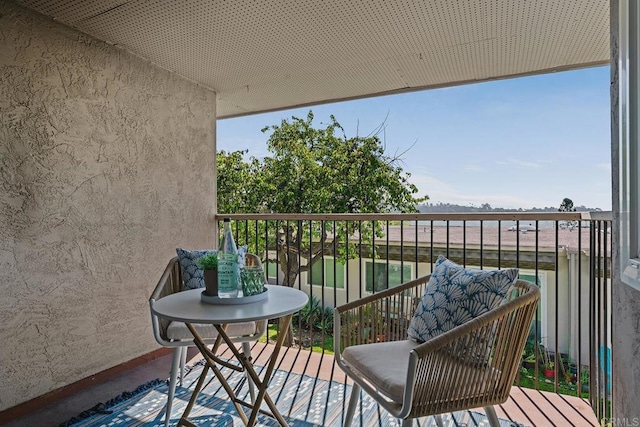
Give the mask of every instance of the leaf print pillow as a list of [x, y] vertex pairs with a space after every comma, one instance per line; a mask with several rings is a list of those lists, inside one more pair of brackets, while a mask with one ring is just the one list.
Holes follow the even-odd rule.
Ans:
[[437, 260], [429, 282], [411, 321], [408, 330], [409, 338], [421, 343], [429, 340], [471, 320], [501, 305], [507, 298], [518, 276], [518, 269], [514, 268], [498, 270], [481, 270], [465, 268], [440, 255]]

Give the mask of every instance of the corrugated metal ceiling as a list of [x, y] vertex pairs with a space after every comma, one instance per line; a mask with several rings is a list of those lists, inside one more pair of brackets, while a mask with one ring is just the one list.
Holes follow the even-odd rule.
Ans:
[[219, 118], [372, 95], [444, 86], [602, 64], [609, 62], [609, 0], [603, 0], [311, 0], [154, 0], [86, 0], [22, 0], [22, 4], [81, 31], [130, 51], [160, 66], [217, 91]]

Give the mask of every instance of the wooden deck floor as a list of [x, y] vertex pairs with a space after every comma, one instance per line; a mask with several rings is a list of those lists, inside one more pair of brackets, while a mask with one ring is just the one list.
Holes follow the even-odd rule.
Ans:
[[[36, 426], [54, 426], [75, 416], [99, 402], [103, 402], [126, 390], [130, 390], [151, 379], [168, 377], [172, 356], [167, 352], [166, 356], [151, 360], [97, 383], [84, 384], [83, 387], [76, 387], [73, 394], [66, 394], [47, 406], [29, 405], [29, 410], [22, 411], [23, 415], [18, 417], [0, 415], [0, 425], [11, 427]], [[528, 426], [599, 426], [593, 411], [587, 402], [579, 398], [517, 387], [513, 387], [508, 402], [497, 407], [498, 416]], [[283, 348], [277, 362], [276, 368], [323, 379], [349, 383], [346, 377], [335, 364], [333, 355], [316, 353], [292, 348]], [[256, 343], [253, 348], [254, 363], [265, 366], [272, 349], [271, 345]], [[189, 363], [195, 363], [201, 358], [193, 346], [189, 352], [191, 358]], [[228, 350], [222, 355], [230, 357], [232, 353]]]
[[[526, 426], [599, 426], [595, 415], [588, 402], [581, 398], [517, 387], [513, 387], [508, 401], [496, 408], [497, 413], [500, 418], [507, 419]], [[288, 348], [283, 348], [278, 360], [276, 368], [323, 379], [350, 383], [346, 376], [334, 362], [333, 355], [316, 353], [304, 350]], [[252, 353], [255, 364], [262, 365], [266, 364], [268, 357], [271, 353], [271, 345], [257, 343], [253, 348]], [[193, 360], [198, 360], [198, 355]]]

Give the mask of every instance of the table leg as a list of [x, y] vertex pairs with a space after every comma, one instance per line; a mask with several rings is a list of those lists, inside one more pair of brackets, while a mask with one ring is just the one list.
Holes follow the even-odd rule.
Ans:
[[[205, 367], [211, 368], [229, 396], [243, 422], [247, 426], [253, 426], [256, 421], [263, 399], [268, 406], [274, 418], [284, 427], [289, 426], [279, 412], [275, 404], [267, 392], [267, 388], [274, 370], [278, 357], [293, 315], [289, 314], [283, 317], [282, 326], [282, 333], [279, 333], [272, 353], [269, 358], [269, 362], [262, 381], [250, 361], [245, 355], [240, 353], [226, 333], [226, 325], [214, 325], [218, 331], [218, 336], [213, 347], [210, 351], [196, 330], [190, 324], [186, 324], [194, 337], [194, 342], [205, 359], [206, 363]], [[251, 407], [251, 414], [248, 420], [235, 394], [216, 364], [222, 362], [214, 355], [223, 340], [249, 375], [251, 379], [258, 389], [258, 393]], [[186, 419], [190, 412], [204, 381], [207, 369], [203, 369], [203, 373], [200, 378], [189, 403], [178, 425], [194, 425]], [[222, 364], [236, 370], [242, 370], [226, 362]]]
[[[202, 338], [194, 327], [191, 324], [185, 323], [194, 337], [194, 342], [200, 351], [206, 363], [195, 389], [178, 425], [187, 425], [191, 426], [195, 425], [187, 420], [188, 416], [202, 388], [208, 369], [211, 369], [216, 377], [221, 383], [230, 397], [243, 422], [246, 424], [248, 422], [246, 415], [239, 404], [232, 389], [228, 384], [224, 376], [216, 365], [217, 362], [215, 354], [223, 340], [226, 342], [229, 338], [226, 334], [226, 329], [227, 325], [217, 326], [219, 333], [211, 350], [208, 349]], [[244, 370], [228, 363], [224, 363], [225, 366], [238, 371]]]
[[293, 315], [290, 314], [283, 317], [282, 326], [282, 331], [278, 335], [274, 349], [269, 359], [266, 371], [261, 381], [253, 366], [247, 359], [240, 356], [234, 346], [234, 353], [239, 359], [258, 388], [258, 394], [253, 404], [252, 411], [247, 426], [254, 426], [257, 416], [260, 411], [260, 407], [263, 399], [267, 403], [273, 415], [282, 426], [288, 425], [278, 410], [276, 406], [267, 392], [267, 388], [274, 370], [277, 359], [291, 321]]

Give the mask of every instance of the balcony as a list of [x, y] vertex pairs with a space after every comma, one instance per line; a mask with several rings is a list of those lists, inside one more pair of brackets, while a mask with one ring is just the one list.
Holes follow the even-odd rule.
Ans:
[[[292, 345], [282, 356], [279, 368], [319, 378], [345, 382], [345, 378], [332, 362], [332, 308], [429, 273], [436, 258], [441, 254], [462, 265], [477, 268], [519, 267], [521, 278], [534, 282], [541, 287], [542, 297], [524, 354], [520, 371], [508, 402], [500, 407], [499, 413], [501, 417], [529, 425], [597, 424], [597, 420], [611, 417], [611, 214], [597, 213], [407, 214], [326, 215], [322, 214], [250, 214], [232, 215], [237, 243], [248, 245], [249, 251], [261, 255], [270, 283], [288, 284], [307, 292], [311, 305], [294, 318]], [[170, 363], [161, 359], [119, 376], [120, 381], [141, 383], [140, 377], [166, 377]], [[362, 336], [364, 343], [385, 339], [383, 328], [373, 327]], [[271, 325], [264, 343], [257, 344], [257, 355], [278, 331], [276, 322]], [[86, 403], [66, 414], [68, 418], [93, 405]], [[52, 409], [44, 408], [30, 417], [42, 416]], [[594, 415], [583, 415], [590, 406]]]
[[[312, 321], [301, 320], [295, 341], [305, 347], [330, 348], [310, 324], [324, 325], [331, 308], [430, 273], [433, 264], [438, 255], [444, 255], [462, 265], [477, 268], [495, 268], [516, 267], [520, 269], [520, 277], [538, 284], [542, 291], [542, 298], [523, 358], [523, 368], [517, 382], [524, 387], [587, 398], [599, 418], [610, 417], [611, 357], [611, 236], [611, 215], [607, 213], [541, 213], [491, 214], [290, 215], [233, 215], [237, 240], [249, 245], [249, 250], [262, 254], [271, 282], [289, 284], [305, 291], [320, 309]], [[329, 335], [330, 328], [321, 329], [320, 335]], [[371, 331], [370, 340], [383, 338]], [[308, 259], [316, 260], [310, 267]]]

